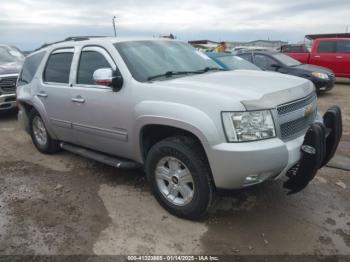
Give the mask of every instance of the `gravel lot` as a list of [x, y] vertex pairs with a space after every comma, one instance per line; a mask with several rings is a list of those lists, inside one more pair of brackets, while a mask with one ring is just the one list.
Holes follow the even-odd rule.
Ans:
[[[15, 114], [0, 115], [0, 254], [127, 254], [301, 254], [319, 255], [350, 254], [350, 172], [329, 168], [321, 170], [318, 176], [306, 190], [288, 197], [278, 181], [240, 191], [221, 193], [210, 215], [199, 222], [192, 222], [175, 218], [162, 209], [151, 195], [142, 172], [122, 172], [107, 166], [64, 152], [51, 156], [41, 155], [33, 146], [27, 134], [19, 129]], [[337, 157], [345, 164], [350, 162], [350, 81], [339, 81], [335, 89], [319, 97], [319, 108], [324, 111], [330, 105], [337, 104], [342, 107], [344, 122], [344, 135]]]

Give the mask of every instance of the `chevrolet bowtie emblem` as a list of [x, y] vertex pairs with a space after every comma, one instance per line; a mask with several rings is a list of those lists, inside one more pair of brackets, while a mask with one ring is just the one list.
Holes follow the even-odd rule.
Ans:
[[312, 105], [308, 105], [305, 109], [304, 116], [307, 117], [312, 114], [314, 110], [313, 109], [313, 105], [311, 104]]

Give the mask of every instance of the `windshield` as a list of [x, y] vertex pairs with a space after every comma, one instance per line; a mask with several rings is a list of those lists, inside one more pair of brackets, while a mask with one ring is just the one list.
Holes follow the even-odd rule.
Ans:
[[23, 54], [19, 51], [13, 48], [2, 46], [0, 46], [0, 63], [7, 63], [20, 62], [24, 60], [24, 58]]
[[186, 43], [174, 41], [133, 41], [131, 42], [126, 42], [116, 43], [115, 46], [125, 62], [133, 77], [138, 81], [145, 82], [155, 76], [163, 75], [165, 76], [156, 80], [168, 79], [174, 77], [182, 77], [189, 74], [169, 74], [169, 72], [189, 72], [203, 70], [207, 68], [221, 68], [206, 55], [196, 50]]
[[279, 53], [278, 53], [274, 55], [273, 56], [273, 57], [283, 64], [287, 66], [296, 66], [301, 64], [300, 62], [294, 59], [287, 55]]
[[232, 70], [240, 69], [247, 70], [261, 70], [260, 68], [240, 57], [236, 56], [223, 56], [215, 58]]

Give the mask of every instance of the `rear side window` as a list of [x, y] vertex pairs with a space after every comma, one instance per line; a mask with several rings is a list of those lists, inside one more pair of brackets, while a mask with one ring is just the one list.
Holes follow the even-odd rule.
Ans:
[[55, 53], [51, 54], [47, 62], [47, 63], [44, 74], [44, 82], [61, 83], [68, 84], [69, 82], [69, 78], [72, 61], [73, 57], [73, 53], [71, 52], [58, 52], [60, 53]]
[[332, 41], [323, 41], [319, 43], [318, 52], [320, 53], [335, 53], [336, 42]]
[[107, 68], [111, 68], [110, 64], [108, 62], [104, 56], [98, 52], [94, 51], [83, 51], [81, 54], [79, 65], [77, 79], [77, 84], [95, 85], [95, 83], [93, 79], [93, 75], [96, 70], [98, 69]]
[[238, 56], [252, 63], [253, 62], [252, 57], [253, 56], [249, 53], [245, 54], [239, 54]]
[[19, 78], [18, 84], [19, 86], [27, 84], [29, 84], [32, 80], [43, 58], [45, 54], [45, 52], [42, 52], [35, 54], [25, 59], [25, 60], [20, 77]]
[[306, 52], [306, 48], [304, 46], [300, 45], [301, 46], [284, 46], [282, 49], [283, 52], [290, 53], [302, 53]]
[[336, 52], [339, 53], [350, 53], [350, 41], [340, 41], [338, 42], [337, 43], [336, 48]]
[[255, 54], [255, 64], [260, 68], [264, 70], [273, 71], [275, 71], [275, 69], [272, 65], [278, 63], [275, 60], [265, 55]]

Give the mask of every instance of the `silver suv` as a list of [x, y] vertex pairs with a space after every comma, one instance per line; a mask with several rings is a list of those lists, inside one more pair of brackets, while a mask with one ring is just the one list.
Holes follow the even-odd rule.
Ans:
[[31, 54], [26, 60], [18, 86], [19, 120], [31, 136], [34, 144], [41, 153], [52, 154], [62, 149], [120, 168], [131, 168], [144, 167], [152, 190], [159, 203], [171, 213], [184, 218], [196, 219], [204, 215], [212, 203], [216, 189], [236, 189], [287, 176], [284, 186], [294, 193], [304, 188], [315, 175], [318, 169], [333, 156], [341, 135], [340, 109], [336, 108], [329, 109], [329, 116], [324, 119], [317, 113], [315, 88], [311, 82], [304, 79], [275, 73], [242, 70], [224, 71], [208, 57], [194, 49], [186, 43], [170, 40], [141, 40], [106, 38], [71, 38], [64, 41], [47, 46]]

